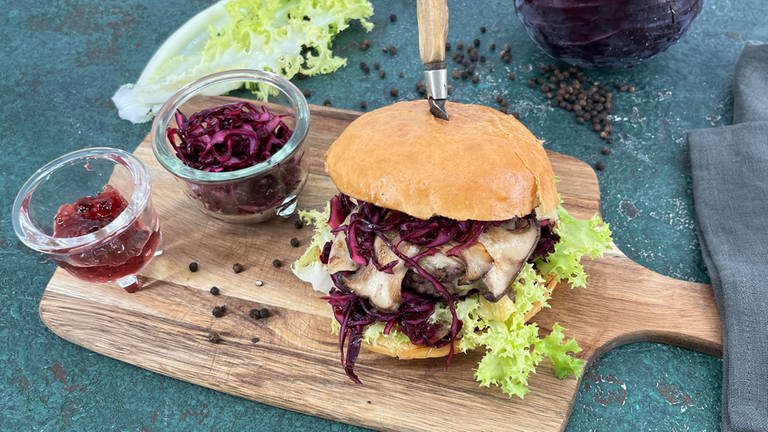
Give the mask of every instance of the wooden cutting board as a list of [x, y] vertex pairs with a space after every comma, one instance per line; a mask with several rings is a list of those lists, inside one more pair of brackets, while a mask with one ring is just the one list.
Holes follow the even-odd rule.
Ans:
[[[275, 220], [259, 225], [231, 225], [208, 218], [188, 202], [176, 180], [156, 163], [147, 137], [134, 152], [151, 168], [153, 199], [161, 218], [165, 253], [144, 270], [145, 290], [132, 295], [111, 286], [86, 284], [57, 269], [40, 302], [40, 318], [54, 333], [82, 347], [162, 374], [260, 402], [321, 417], [382, 430], [435, 431], [558, 431], [564, 428], [579, 384], [577, 379], [557, 380], [547, 362], [530, 378], [531, 393], [523, 400], [505, 397], [497, 388], [480, 388], [472, 377], [478, 354], [457, 355], [446, 371], [443, 359], [401, 361], [363, 352], [355, 369], [364, 383], [356, 386], [342, 373], [336, 337], [331, 334], [329, 308], [312, 289], [295, 278], [288, 267], [308, 243], [312, 230], [295, 228], [292, 220]], [[585, 263], [589, 276], [588, 289], [557, 288], [549, 308], [534, 318], [545, 332], [557, 321], [585, 348], [580, 357], [589, 360], [612, 347], [632, 341], [649, 340], [667, 342], [718, 355], [721, 349], [720, 325], [710, 286], [667, 278], [644, 268], [614, 249], [605, 258]], [[312, 122], [306, 145], [310, 176], [299, 206], [320, 208], [336, 191], [323, 172], [322, 155], [329, 144], [358, 113], [312, 106]], [[549, 151], [565, 205], [576, 217], [587, 218], [600, 210], [597, 177], [586, 163]], [[267, 319], [249, 319], [250, 309], [267, 306], [274, 315]], [[227, 315], [214, 319], [211, 310], [217, 305], [226, 305]], [[210, 343], [206, 337], [213, 330], [223, 338], [220, 344]], [[190, 260], [201, 264], [198, 273], [188, 271]], [[236, 275], [231, 269], [236, 261], [247, 269]], [[288, 240], [296, 236], [303, 246], [292, 249]], [[209, 288], [219, 286], [221, 296], [210, 295]], [[272, 267], [273, 259], [282, 259], [283, 268]]]

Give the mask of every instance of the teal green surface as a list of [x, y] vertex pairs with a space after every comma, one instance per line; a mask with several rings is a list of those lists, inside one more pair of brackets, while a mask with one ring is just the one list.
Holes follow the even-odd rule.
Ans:
[[[148, 132], [150, 124], [135, 125], [119, 119], [109, 98], [121, 84], [135, 81], [151, 55], [169, 34], [211, 1], [74, 0], [41, 2], [0, 2], [0, 123], [4, 129], [0, 139], [0, 327], [0, 423], [3, 430], [79, 431], [296, 430], [344, 431], [361, 429], [242, 400], [155, 374], [97, 355], [56, 337], [38, 320], [37, 305], [54, 266], [22, 245], [13, 234], [10, 221], [11, 202], [22, 183], [35, 169], [64, 152], [91, 146], [112, 146], [132, 150]], [[607, 168], [599, 174], [604, 218], [613, 226], [616, 243], [628, 256], [651, 269], [680, 279], [707, 281], [695, 235], [685, 133], [687, 129], [728, 124], [731, 116], [730, 83], [735, 62], [745, 41], [768, 41], [768, 7], [763, 0], [709, 0], [686, 36], [666, 52], [630, 70], [589, 73], [603, 82], [635, 83], [638, 92], [615, 94], [613, 155], [601, 156], [602, 141], [585, 126], [578, 126], [566, 112], [550, 108], [540, 92], [525, 86], [538, 64], [552, 62], [526, 37], [509, 1], [451, 1], [450, 42], [481, 39], [480, 53], [488, 51], [488, 43], [512, 44], [513, 62], [504, 65], [497, 54], [487, 52], [488, 62], [478, 68], [481, 82], [454, 81], [451, 99], [496, 106], [495, 97], [502, 94], [525, 123], [553, 149], [592, 163], [602, 161]], [[587, 369], [567, 431], [716, 431], [719, 425], [721, 360], [676, 347], [640, 342], [608, 352]], [[357, 109], [363, 99], [371, 109], [399, 100], [419, 97], [414, 84], [421, 77], [412, 1], [408, 0], [374, 1], [376, 29], [368, 34], [355, 25], [336, 40], [336, 52], [349, 58], [349, 66], [332, 75], [294, 81], [303, 89], [312, 91], [310, 102], [320, 104], [327, 98], [337, 107]], [[380, 62], [387, 78], [361, 73], [359, 61]], [[373, 43], [368, 51], [360, 51], [356, 45], [366, 37]], [[382, 53], [381, 48], [392, 44], [399, 49], [395, 56]], [[390, 97], [391, 87], [399, 88], [399, 98]], [[516, 81], [506, 80], [509, 71], [517, 72]], [[395, 13], [399, 19], [391, 24], [389, 15]], [[481, 37], [480, 25], [489, 30]]]

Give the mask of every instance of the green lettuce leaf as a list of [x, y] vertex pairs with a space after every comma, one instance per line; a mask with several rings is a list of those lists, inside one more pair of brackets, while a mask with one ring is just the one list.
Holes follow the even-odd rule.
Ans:
[[607, 223], [602, 222], [598, 215], [594, 215], [591, 219], [585, 220], [576, 219], [567, 212], [562, 206], [558, 206], [557, 211], [559, 221], [554, 231], [560, 236], [560, 240], [555, 246], [555, 251], [544, 260], [540, 259], [536, 261], [536, 266], [542, 274], [553, 275], [560, 280], [567, 280], [572, 287], [585, 287], [587, 282], [587, 275], [581, 263], [582, 257], [597, 258], [601, 256], [613, 246], [610, 227]]
[[[112, 98], [122, 118], [138, 123], [150, 120], [168, 98], [185, 85], [211, 73], [234, 69], [257, 69], [274, 72], [290, 78], [299, 73], [310, 75], [333, 72], [346, 64], [346, 59], [333, 55], [331, 42], [337, 34], [347, 28], [352, 20], [358, 20], [364, 29], [370, 30], [374, 25], [366, 19], [373, 14], [373, 7], [368, 0], [221, 0], [192, 18], [169, 37], [151, 58], [136, 83], [121, 86]], [[232, 86], [214, 88], [211, 94], [223, 94], [240, 86], [236, 84]]]
[[327, 242], [333, 240], [333, 235], [330, 227], [327, 222], [330, 215], [330, 206], [328, 203], [323, 211], [313, 210], [300, 210], [298, 214], [300, 218], [305, 224], [314, 226], [313, 236], [309, 245], [302, 255], [291, 265], [291, 270], [299, 279], [312, 284], [314, 290], [326, 293], [330, 291], [332, 284], [326, 265], [322, 263], [319, 259], [322, 249]]

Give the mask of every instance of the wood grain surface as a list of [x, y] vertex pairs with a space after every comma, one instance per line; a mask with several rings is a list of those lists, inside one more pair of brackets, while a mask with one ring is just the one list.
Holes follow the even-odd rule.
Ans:
[[[496, 388], [479, 388], [472, 376], [479, 354], [457, 355], [446, 371], [443, 359], [402, 361], [362, 352], [356, 370], [364, 384], [352, 384], [341, 369], [336, 337], [330, 333], [330, 309], [317, 293], [294, 277], [287, 266], [301, 254], [311, 235], [310, 229], [296, 230], [291, 220], [275, 220], [257, 225], [232, 225], [208, 218], [188, 201], [176, 180], [156, 163], [147, 138], [135, 151], [151, 170], [154, 202], [161, 217], [165, 252], [141, 273], [146, 287], [134, 295], [110, 286], [86, 284], [57, 269], [40, 302], [40, 317], [51, 330], [63, 338], [91, 350], [172, 377], [283, 408], [381, 430], [436, 431], [562, 431], [579, 385], [576, 379], [556, 380], [548, 363], [544, 363], [530, 379], [531, 392], [524, 400], [507, 398]], [[545, 331], [559, 321], [585, 350], [579, 355], [588, 361], [607, 349], [629, 341], [650, 340], [667, 342], [714, 354], [721, 352], [720, 325], [710, 286], [667, 278], [644, 268], [614, 249], [603, 259], [586, 262], [590, 286], [586, 289], [557, 288], [549, 308], [534, 318]], [[331, 108], [312, 107], [312, 124], [305, 144], [311, 173], [299, 206], [321, 208], [336, 189], [323, 173], [322, 155], [327, 146], [357, 114]], [[597, 178], [589, 166], [573, 158], [549, 152], [565, 205], [575, 216], [585, 218], [600, 210]], [[249, 318], [250, 309], [267, 306], [274, 315], [261, 321]], [[217, 305], [226, 305], [227, 315], [215, 319], [210, 311]], [[221, 336], [221, 343], [213, 344], [206, 339], [212, 330]], [[191, 273], [187, 266], [191, 260], [200, 263], [199, 272]], [[236, 275], [232, 270], [235, 261], [247, 269]], [[297, 236], [303, 247], [292, 248], [288, 241]], [[210, 295], [210, 287], [220, 287], [221, 296]], [[273, 259], [283, 260], [283, 268], [272, 267]]]

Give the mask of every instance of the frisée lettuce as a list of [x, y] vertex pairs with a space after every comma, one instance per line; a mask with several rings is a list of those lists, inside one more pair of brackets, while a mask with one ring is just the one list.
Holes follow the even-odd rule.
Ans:
[[[585, 361], [573, 356], [582, 350], [574, 339], [566, 337], [564, 328], [556, 322], [548, 334], [541, 334], [538, 324], [526, 322], [526, 314], [536, 307], [549, 307], [550, 292], [546, 281], [566, 281], [573, 287], [585, 287], [587, 276], [581, 263], [581, 257], [597, 258], [612, 247], [611, 232], [608, 224], [602, 222], [597, 215], [588, 220], [580, 220], [571, 216], [562, 206], [557, 206], [558, 221], [555, 230], [560, 239], [549, 256], [525, 264], [513, 284], [514, 300], [507, 296], [493, 303], [478, 294], [473, 294], [452, 304], [458, 318], [463, 324], [455, 348], [463, 352], [483, 348], [485, 353], [477, 366], [474, 376], [481, 386], [498, 386], [505, 394], [522, 398], [528, 393], [528, 377], [545, 358], [550, 361], [558, 378], [580, 375]], [[304, 222], [315, 226], [314, 236], [308, 249], [292, 266], [294, 273], [301, 279], [312, 283], [314, 288], [324, 292], [331, 287], [330, 276], [319, 258], [325, 243], [334, 238], [327, 223], [330, 216], [330, 206], [323, 211], [301, 211], [300, 216]], [[382, 336], [399, 338], [407, 342], [407, 336], [393, 328], [386, 335], [384, 322], [368, 325], [363, 337], [366, 342]], [[429, 319], [430, 322], [450, 325], [453, 317], [448, 304], [439, 301]]]
[[[346, 59], [334, 55], [331, 49], [333, 37], [348, 27], [351, 20], [358, 20], [364, 29], [369, 30], [374, 26], [367, 18], [373, 14], [373, 7], [368, 0], [220, 0], [189, 20], [166, 40], [149, 61], [136, 83], [122, 85], [112, 98], [122, 118], [137, 123], [149, 121], [166, 100], [185, 85], [211, 73], [234, 69], [256, 69], [277, 73], [289, 78], [299, 73], [309, 76], [322, 73], [331, 73], [346, 64]], [[243, 85], [236, 83], [230, 87], [214, 86], [211, 94], [224, 94]]]

